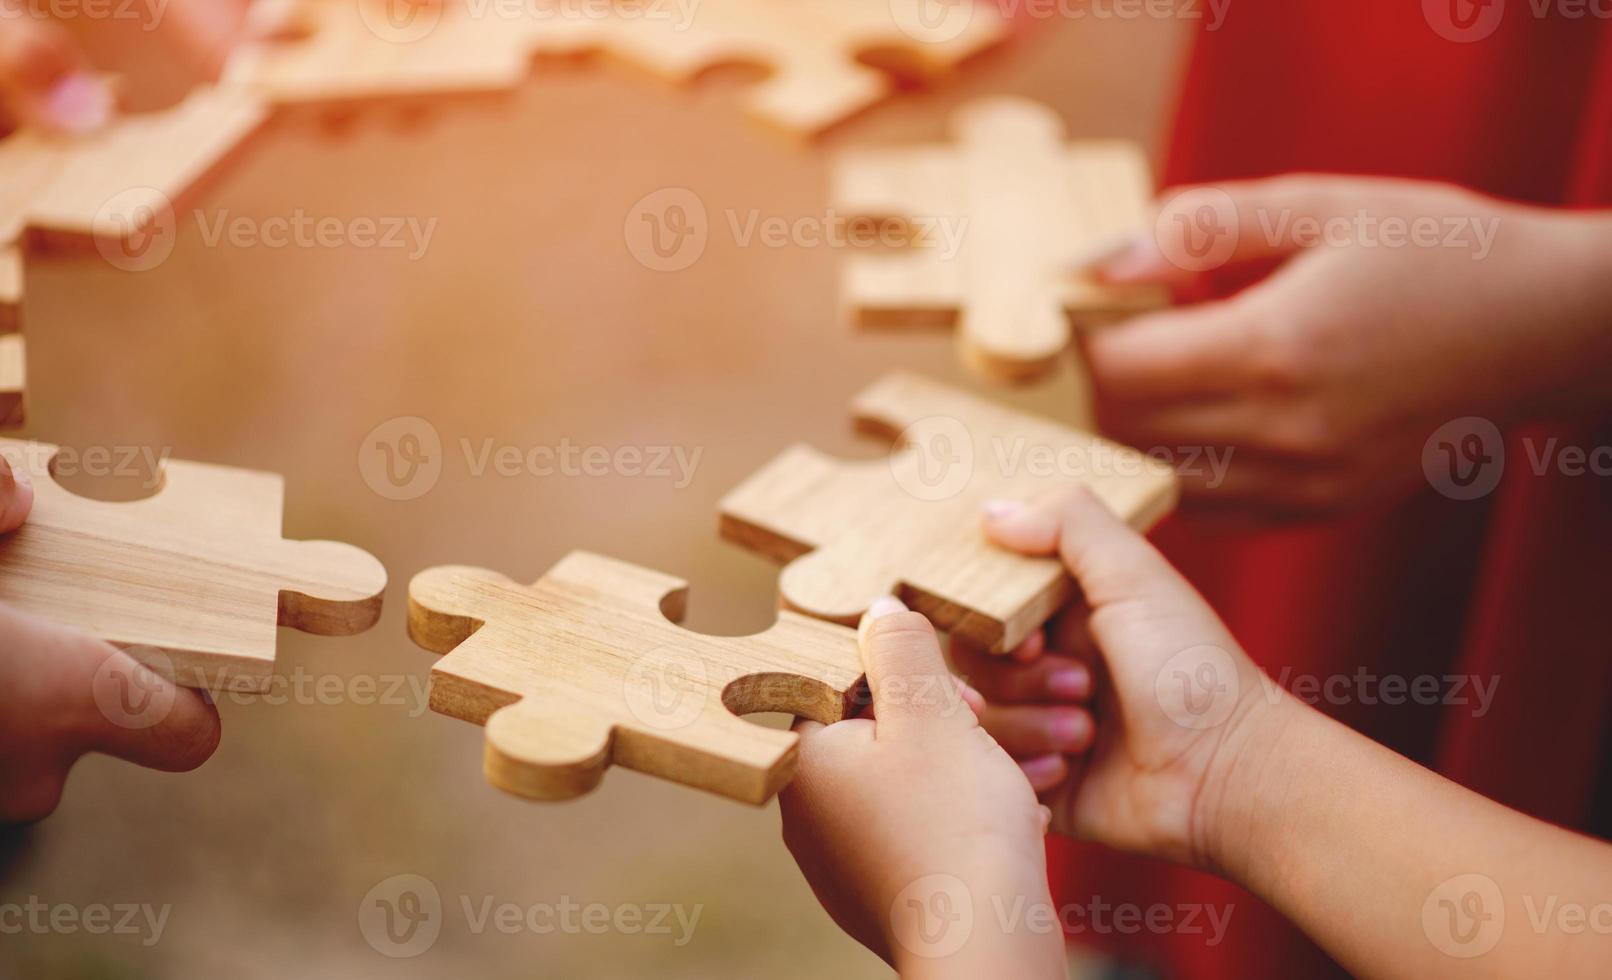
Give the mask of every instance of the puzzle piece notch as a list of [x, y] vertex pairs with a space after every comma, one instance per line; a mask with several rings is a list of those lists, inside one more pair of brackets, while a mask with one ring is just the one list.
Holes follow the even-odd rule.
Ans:
[[487, 570], [454, 566], [428, 569], [410, 585], [410, 635], [420, 647], [445, 655], [432, 669], [431, 706], [435, 711], [486, 726], [485, 771], [490, 783], [514, 795], [543, 800], [570, 799], [595, 789], [609, 765], [619, 765], [751, 803], [762, 804], [787, 783], [795, 768], [797, 735], [752, 724], [738, 715], [762, 711], [782, 711], [828, 723], [842, 718], [845, 697], [860, 683], [862, 672], [854, 631], [784, 612], [771, 629], [751, 637], [717, 637], [692, 633], [674, 625], [683, 613], [687, 585], [678, 579], [590, 553], [574, 551], [529, 588]]
[[137, 659], [183, 686], [261, 692], [271, 684], [279, 626], [319, 635], [344, 636], [363, 632], [378, 622], [386, 580], [385, 570], [375, 558], [351, 545], [327, 541], [288, 541], [280, 538], [283, 481], [278, 475], [179, 461], [165, 462], [159, 492], [143, 500], [113, 504], [74, 495], [55, 479], [58, 447], [0, 438], [0, 455], [31, 476], [35, 489], [34, 507], [24, 527], [0, 538], [0, 603], [72, 626], [129, 651]]
[[661, 17], [653, 11], [623, 9], [610, 16], [568, 13], [558, 7], [521, 5], [519, 17], [504, 16], [491, 4], [478, 16], [467, 4], [439, 4], [406, 23], [384, 23], [352, 0], [314, 0], [276, 5], [266, 21], [281, 25], [259, 33], [286, 39], [249, 44], [233, 59], [226, 77], [230, 84], [255, 90], [276, 103], [333, 101], [442, 92], [502, 91], [514, 88], [528, 73], [532, 58], [603, 52], [679, 84], [724, 64], [752, 64], [770, 72], [745, 98], [750, 112], [792, 131], [813, 134], [875, 103], [893, 88], [885, 72], [857, 61], [859, 55], [900, 51], [913, 74], [932, 79], [1007, 36], [1005, 20], [989, 5], [975, 4], [966, 23], [944, 32], [901, 31], [889, 5], [858, 0], [702, 0], [686, 12], [672, 4]]
[[846, 625], [858, 621], [872, 596], [891, 592], [931, 618], [938, 627], [998, 653], [1012, 649], [1073, 596], [1076, 587], [1057, 560], [1015, 555], [988, 543], [980, 526], [980, 505], [996, 497], [1048, 505], [1082, 483], [1133, 526], [1148, 528], [1172, 508], [1178, 491], [1174, 474], [1133, 450], [911, 375], [897, 372], [882, 379], [855, 398], [852, 411], [861, 428], [898, 439], [887, 460], [842, 461], [805, 446], [790, 447], [724, 498], [720, 505], [722, 536], [785, 564], [779, 588], [784, 607]]
[[1072, 329], [1086, 328], [1162, 304], [1168, 298], [1161, 289], [1101, 285], [1081, 270], [1100, 250], [1146, 229], [1152, 192], [1150, 170], [1141, 148], [1118, 140], [1066, 143], [1063, 122], [1051, 109], [1026, 99], [1005, 97], [972, 101], [953, 115], [954, 146], [860, 149], [844, 153], [834, 166], [835, 205], [854, 217], [903, 220], [932, 232], [922, 241], [891, 253], [852, 256], [844, 270], [844, 296], [856, 323], [865, 328], [938, 327], [957, 329], [962, 360], [986, 378], [1008, 382], [1030, 381], [1052, 370], [1070, 342]]

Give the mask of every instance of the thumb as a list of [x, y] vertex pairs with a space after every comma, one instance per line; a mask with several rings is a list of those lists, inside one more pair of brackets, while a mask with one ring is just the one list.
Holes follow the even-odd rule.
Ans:
[[1345, 182], [1323, 177], [1284, 177], [1265, 180], [1191, 186], [1170, 191], [1159, 202], [1152, 225], [1127, 247], [1097, 263], [1094, 269], [1100, 279], [1117, 284], [1180, 284], [1220, 268], [1288, 256], [1315, 242], [1305, 234], [1314, 228], [1314, 222], [1334, 214]]
[[1088, 488], [1080, 487], [1054, 508], [1034, 508], [1016, 501], [992, 501], [986, 505], [984, 521], [987, 537], [1002, 547], [1028, 555], [1058, 555], [1082, 589], [1086, 601], [1095, 613], [1100, 607], [1137, 600], [1166, 601], [1173, 605], [1188, 602], [1208, 613], [1208, 607], [1191, 586], [1142, 535], [1115, 516]]
[[4, 457], [0, 455], [0, 534], [9, 533], [22, 525], [30, 512], [34, 498], [34, 490], [29, 476], [25, 470], [14, 470], [11, 465]]
[[202, 765], [218, 747], [221, 723], [215, 706], [199, 692], [179, 687], [139, 663], [128, 653], [56, 623], [0, 606], [0, 643], [7, 652], [6, 675], [19, 702], [13, 712], [19, 717], [33, 715], [42, 728], [72, 733], [72, 752], [103, 752], [149, 768], [167, 771], [187, 771]]
[[900, 600], [885, 595], [874, 602], [860, 624], [859, 637], [863, 662], [873, 699], [876, 737], [896, 737], [928, 729], [963, 729], [975, 727], [975, 715], [961, 695], [942, 654], [934, 626], [923, 615], [908, 610]]
[[0, 31], [0, 99], [16, 123], [71, 134], [86, 134], [103, 128], [113, 115], [114, 100], [110, 85], [90, 71], [74, 39], [61, 26], [14, 9], [13, 0], [0, 0], [0, 13], [7, 14], [5, 29]]

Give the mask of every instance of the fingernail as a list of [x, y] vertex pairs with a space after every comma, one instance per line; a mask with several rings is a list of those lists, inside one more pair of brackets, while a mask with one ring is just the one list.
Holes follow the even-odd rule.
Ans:
[[1117, 250], [1106, 259], [1093, 267], [1100, 278], [1113, 281], [1123, 281], [1155, 277], [1158, 273], [1159, 251], [1153, 238], [1149, 235], [1135, 236], [1124, 248]]
[[1083, 698], [1089, 694], [1090, 676], [1085, 670], [1074, 668], [1058, 670], [1049, 675], [1047, 682], [1049, 692], [1055, 697], [1072, 699]]
[[205, 703], [211, 706], [217, 705], [214, 696], [210, 690], [202, 687], [199, 692]]
[[31, 476], [25, 469], [13, 466], [10, 470], [11, 475], [14, 482], [17, 486], [31, 489], [33, 485]]
[[1024, 512], [1025, 506], [1021, 501], [1002, 499], [994, 499], [983, 502], [982, 508], [986, 516], [994, 520], [999, 520], [1018, 515]]
[[1061, 755], [1054, 754], [1022, 760], [1020, 766], [1028, 778], [1034, 779], [1054, 775], [1059, 772], [1064, 763]]
[[907, 611], [907, 607], [896, 597], [885, 595], [875, 599], [869, 606], [864, 619], [869, 622], [873, 622], [893, 614]]
[[1053, 717], [1049, 724], [1052, 741], [1068, 750], [1083, 744], [1087, 734], [1087, 723], [1084, 716], [1076, 714], [1061, 714]]
[[111, 119], [113, 108], [110, 89], [103, 81], [87, 73], [80, 72], [67, 75], [58, 81], [45, 98], [44, 111], [50, 123], [64, 132], [76, 135], [84, 135], [103, 129]]

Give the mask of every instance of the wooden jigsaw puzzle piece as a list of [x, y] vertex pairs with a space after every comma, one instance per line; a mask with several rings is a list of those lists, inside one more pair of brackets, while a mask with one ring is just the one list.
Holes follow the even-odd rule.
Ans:
[[23, 130], [0, 141], [0, 245], [14, 244], [30, 228], [43, 233], [121, 239], [136, 234], [156, 220], [262, 123], [265, 110], [255, 99], [238, 92], [202, 88], [171, 109], [120, 117], [104, 130], [87, 136], [65, 137]]
[[[176, 461], [163, 465], [161, 487], [154, 497], [114, 504], [77, 496], [60, 485], [53, 475], [58, 449], [44, 444], [0, 439], [0, 455], [31, 476], [36, 491], [33, 510], [23, 527], [0, 539], [0, 602], [77, 628], [117, 646], [184, 686], [249, 691], [266, 689], [273, 672], [278, 626], [330, 636], [352, 635], [372, 627], [379, 617], [387, 573], [377, 560], [356, 547], [329, 541], [287, 541], [280, 538], [283, 483], [278, 475]], [[126, 464], [113, 453], [108, 466]]]
[[260, 5], [253, 13], [253, 41], [242, 44], [230, 58], [224, 79], [228, 85], [245, 88], [276, 104], [332, 102], [436, 93], [488, 92], [512, 89], [525, 78], [538, 24], [533, 18], [494, 16], [490, 5], [478, 17], [468, 4], [457, 2], [415, 5], [347, 0], [290, 0]]
[[1109, 287], [1096, 282], [1080, 268], [1101, 248], [1144, 229], [1152, 182], [1144, 154], [1136, 146], [1116, 140], [1065, 145], [1063, 124], [1054, 111], [1024, 98], [992, 98], [969, 103], [953, 117], [956, 146], [861, 150], [845, 153], [835, 170], [835, 204], [855, 217], [906, 217], [928, 240], [895, 254], [858, 255], [847, 264], [843, 291], [856, 323], [863, 326], [955, 326], [963, 360], [986, 377], [1012, 382], [1035, 378], [1052, 369], [1070, 343], [1071, 331], [1162, 303], [1160, 290]]
[[912, 375], [897, 373], [885, 377], [858, 396], [852, 410], [860, 428], [898, 441], [887, 461], [839, 462], [806, 447], [791, 447], [720, 502], [722, 536], [786, 564], [779, 583], [784, 606], [838, 623], [855, 623], [874, 596], [891, 591], [944, 629], [1000, 653], [1017, 645], [1072, 596], [1074, 585], [1056, 559], [1024, 557], [990, 545], [980, 528], [980, 506], [993, 497], [1049, 504], [1078, 485], [1086, 485], [1116, 513], [1141, 529], [1152, 525], [1175, 504], [1176, 479], [1166, 466], [1106, 440], [1008, 409]]
[[431, 706], [438, 712], [486, 725], [485, 771], [491, 784], [516, 795], [547, 800], [572, 798], [595, 789], [609, 765], [620, 765], [756, 804], [771, 798], [793, 774], [797, 738], [793, 733], [755, 726], [738, 715], [777, 710], [832, 723], [842, 716], [845, 696], [863, 676], [854, 632], [787, 613], [770, 630], [752, 637], [716, 637], [690, 633], [674, 625], [683, 613], [687, 585], [675, 578], [585, 552], [573, 552], [530, 588], [487, 570], [454, 566], [428, 569], [410, 585], [410, 634], [418, 645], [445, 656], [432, 670]]

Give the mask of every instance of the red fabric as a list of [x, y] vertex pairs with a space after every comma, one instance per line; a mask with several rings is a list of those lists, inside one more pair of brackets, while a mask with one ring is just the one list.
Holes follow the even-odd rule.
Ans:
[[[1177, 517], [1156, 539], [1211, 600], [1256, 660], [1273, 673], [1352, 676], [1361, 666], [1380, 676], [1466, 673], [1499, 679], [1491, 711], [1479, 719], [1472, 708], [1351, 704], [1326, 710], [1385, 743], [1506, 804], [1567, 825], [1581, 825], [1599, 765], [1612, 691], [1612, 642], [1602, 620], [1612, 578], [1612, 481], [1596, 477], [1534, 476], [1520, 433], [1512, 433], [1502, 486], [1482, 502], [1460, 503], [1431, 492], [1332, 524], [1237, 535], [1216, 534]], [[1612, 203], [1612, 24], [1594, 17], [1535, 16], [1533, 3], [1513, 0], [1490, 37], [1470, 43], [1449, 41], [1431, 26], [1445, 2], [1464, 15], [1470, 0], [1355, 0], [1349, 3], [1236, 0], [1219, 31], [1201, 31], [1185, 81], [1166, 176], [1169, 185], [1317, 170], [1453, 181], [1506, 197], [1553, 204]], [[1059, 901], [1082, 906], [1094, 893], [1110, 903], [1205, 903], [1232, 909], [1229, 931], [1218, 945], [1202, 934], [1082, 932], [1072, 938], [1154, 965], [1167, 976], [1251, 978], [1330, 975], [1338, 969], [1282, 919], [1240, 890], [1203, 874], [1056, 841], [1050, 857]], [[1612, 444], [1612, 423], [1601, 421], [1528, 429], [1536, 454], [1550, 435], [1583, 448]]]

